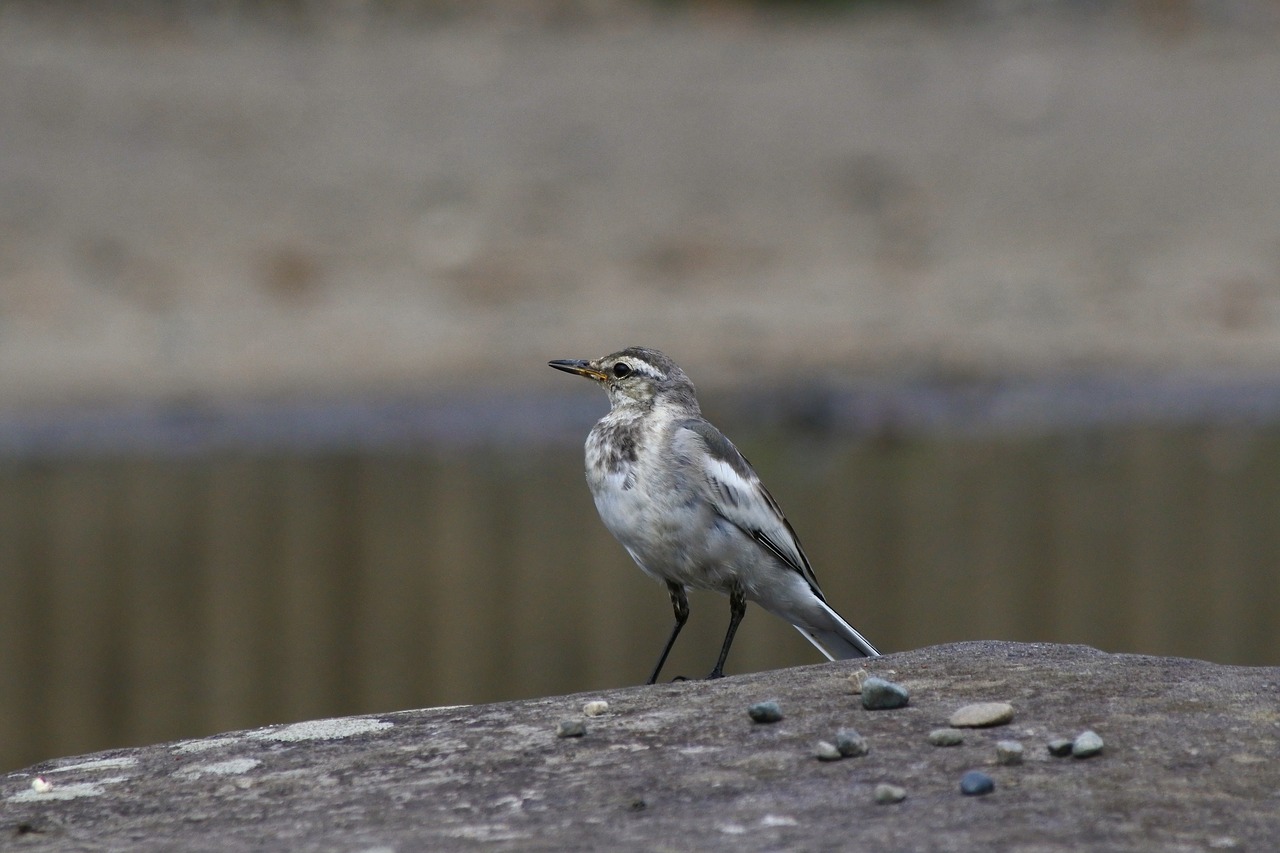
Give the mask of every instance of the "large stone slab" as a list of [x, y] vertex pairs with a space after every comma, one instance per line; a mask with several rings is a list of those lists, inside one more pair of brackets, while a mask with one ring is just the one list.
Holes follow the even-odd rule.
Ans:
[[[0, 789], [0, 847], [18, 850], [292, 850], [591, 849], [1130, 850], [1272, 849], [1280, 835], [1280, 669], [1222, 666], [1191, 660], [1108, 654], [1084, 647], [978, 641], [885, 656], [865, 668], [910, 688], [911, 705], [894, 711], [864, 711], [847, 683], [858, 663], [846, 662], [733, 677], [480, 706], [432, 709], [270, 727], [197, 740], [55, 760], [4, 776]], [[963, 704], [1006, 700], [1016, 708], [1012, 724], [966, 732], [963, 746], [931, 747], [926, 737]], [[815, 744], [851, 726], [870, 741], [869, 755], [835, 761], [816, 760]], [[1050, 757], [1044, 744], [1088, 729], [1106, 739], [1103, 754], [1086, 760]], [[981, 768], [997, 783], [991, 795], [967, 798], [959, 793], [960, 775]], [[776, 699], [784, 720], [763, 726], [748, 719], [748, 705]], [[996, 741], [1021, 740], [1026, 760], [1017, 766], [996, 765]], [[902, 803], [877, 806], [872, 791], [885, 781], [907, 789]], [[557, 737], [561, 720], [584, 719], [583, 737]], [[606, 716], [587, 717], [582, 706], [600, 698], [610, 703]], [[32, 786], [38, 776], [52, 785], [41, 793]]]

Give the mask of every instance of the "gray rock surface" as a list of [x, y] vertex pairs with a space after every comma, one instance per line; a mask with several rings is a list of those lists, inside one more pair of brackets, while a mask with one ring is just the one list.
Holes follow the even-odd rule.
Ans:
[[[0, 787], [0, 846], [7, 850], [396, 850], [485, 848], [505, 850], [799, 849], [962, 850], [1270, 849], [1280, 829], [1280, 669], [1229, 667], [1191, 660], [1108, 654], [1086, 647], [982, 642], [925, 648], [856, 664], [911, 688], [912, 704], [900, 710], [867, 712], [846, 689], [851, 664], [837, 663], [727, 678], [470, 707], [442, 708], [276, 726], [197, 740], [55, 760], [4, 777]], [[972, 731], [961, 748], [935, 750], [925, 739], [960, 703], [1005, 699], [1018, 709], [1014, 730]], [[1052, 734], [1088, 728], [1106, 737], [1107, 751], [1088, 762], [1051, 759], [1043, 746], [1032, 746], [1020, 767], [995, 766], [993, 743], [1012, 734], [1042, 745]], [[863, 759], [828, 763], [813, 760], [813, 742], [841, 727], [855, 726], [873, 746]], [[556, 738], [557, 724], [597, 697], [609, 701], [611, 714], [594, 719], [583, 739]], [[786, 702], [787, 718], [768, 727], [752, 723], [742, 709], [766, 696]], [[993, 776], [996, 791], [983, 798], [961, 797], [956, 780], [973, 768]], [[876, 806], [876, 786], [902, 785], [911, 795], [892, 809]], [[31, 787], [38, 775], [53, 785], [42, 794]]]

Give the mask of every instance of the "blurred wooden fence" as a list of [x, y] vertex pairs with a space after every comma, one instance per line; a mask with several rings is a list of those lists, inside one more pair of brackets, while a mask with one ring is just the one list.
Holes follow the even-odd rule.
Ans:
[[[639, 683], [647, 673], [672, 618], [664, 591], [643, 577], [601, 527], [586, 490], [578, 449], [536, 447], [449, 455], [430, 452], [169, 456], [113, 455], [0, 460], [0, 770], [59, 755], [304, 718], [536, 695]], [[813, 442], [761, 438], [741, 442], [793, 519], [831, 602], [885, 651], [977, 637], [1078, 642], [1105, 648], [1260, 664], [1280, 662], [1280, 429], [1122, 428], [1030, 437], [889, 437]], [[730, 659], [731, 672], [818, 661], [816, 654], [793, 629], [752, 608]], [[701, 675], [713, 661], [728, 614], [725, 599], [702, 593], [667, 673]]]

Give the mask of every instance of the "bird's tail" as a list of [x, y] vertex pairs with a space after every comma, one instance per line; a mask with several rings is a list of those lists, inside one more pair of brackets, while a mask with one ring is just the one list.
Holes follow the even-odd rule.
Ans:
[[830, 618], [831, 628], [816, 629], [799, 625], [795, 626], [812, 644], [830, 660], [876, 657], [880, 654], [873, 645], [831, 608], [823, 602], [822, 607]]

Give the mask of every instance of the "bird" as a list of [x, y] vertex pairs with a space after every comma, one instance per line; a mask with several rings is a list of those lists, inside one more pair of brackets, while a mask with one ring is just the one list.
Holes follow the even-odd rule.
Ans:
[[687, 595], [689, 589], [712, 590], [729, 596], [730, 620], [717, 660], [707, 679], [720, 679], [736, 632], [751, 601], [792, 624], [830, 660], [877, 656], [880, 652], [827, 603], [794, 529], [745, 456], [702, 415], [692, 381], [674, 361], [656, 349], [632, 346], [598, 359], [560, 359], [548, 361], [550, 367], [595, 381], [605, 389], [612, 407], [591, 429], [585, 443], [586, 478], [601, 520], [645, 574], [667, 585], [675, 621], [647, 684], [655, 684], [690, 612]]

